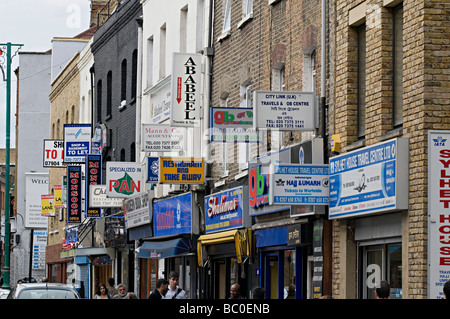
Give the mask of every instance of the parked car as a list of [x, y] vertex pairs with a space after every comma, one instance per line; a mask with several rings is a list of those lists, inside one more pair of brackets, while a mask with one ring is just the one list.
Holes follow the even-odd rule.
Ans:
[[10, 292], [10, 290], [8, 289], [4, 289], [0, 288], [0, 299], [7, 299], [7, 297]]
[[79, 295], [75, 288], [71, 285], [67, 284], [53, 283], [22, 283], [13, 288], [9, 294], [7, 299], [80, 299]]

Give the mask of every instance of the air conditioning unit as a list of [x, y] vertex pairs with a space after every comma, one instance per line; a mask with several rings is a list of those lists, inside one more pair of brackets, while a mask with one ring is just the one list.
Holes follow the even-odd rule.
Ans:
[[184, 192], [184, 185], [182, 184], [171, 184], [170, 186], [169, 193], [179, 193]]
[[120, 112], [122, 110], [126, 107], [126, 100], [122, 100], [124, 101], [121, 101], [121, 103], [118, 108]]

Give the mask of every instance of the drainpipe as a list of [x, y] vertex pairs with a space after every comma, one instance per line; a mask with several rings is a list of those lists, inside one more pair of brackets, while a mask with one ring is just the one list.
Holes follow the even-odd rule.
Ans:
[[[135, 135], [136, 144], [136, 157], [135, 159], [137, 163], [141, 163], [141, 109], [142, 87], [142, 54], [143, 32], [143, 20], [142, 16], [135, 20], [138, 24], [138, 36], [137, 69], [137, 81], [136, 104], [136, 137]], [[138, 251], [139, 245], [139, 240], [135, 240], [134, 243], [134, 290], [138, 297], [140, 294], [140, 287], [139, 283], [140, 281], [139, 274], [140, 276], [139, 265]]]
[[321, 135], [323, 139], [324, 149], [324, 163], [328, 163], [328, 141], [326, 135], [326, 94], [325, 96], [326, 88], [326, 0], [322, 0], [321, 17], [321, 78]]
[[205, 49], [206, 60], [205, 77], [205, 104], [203, 109], [204, 115], [203, 113], [204, 123], [203, 121], [204, 128], [203, 132], [204, 152], [205, 162], [208, 163], [211, 157], [211, 153], [210, 132], [210, 110], [211, 88], [211, 79], [212, 75], [211, 72], [212, 58], [214, 54], [214, 49], [212, 46], [212, 37], [213, 15], [213, 6], [214, 0], [209, 0], [209, 12], [208, 35], [208, 39], [207, 46]]

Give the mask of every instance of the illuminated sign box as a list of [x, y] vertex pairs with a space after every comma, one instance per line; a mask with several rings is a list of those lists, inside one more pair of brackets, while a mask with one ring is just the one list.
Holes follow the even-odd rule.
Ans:
[[407, 139], [398, 138], [380, 143], [358, 150], [330, 158], [330, 191], [329, 218], [339, 218], [352, 217], [396, 210], [408, 209], [408, 159], [409, 155]]

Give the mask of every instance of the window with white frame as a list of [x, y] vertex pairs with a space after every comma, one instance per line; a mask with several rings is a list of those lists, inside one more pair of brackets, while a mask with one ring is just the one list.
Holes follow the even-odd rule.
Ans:
[[[272, 73], [272, 91], [285, 91], [285, 64], [282, 62], [277, 62], [274, 66]], [[274, 149], [279, 150], [282, 148], [284, 135], [283, 131], [271, 130], [271, 148]]]
[[246, 18], [244, 17], [249, 17], [253, 12], [253, 0], [241, 0], [244, 2], [242, 3], [243, 17]]
[[[229, 174], [229, 169], [228, 165], [229, 161], [228, 158], [229, 154], [228, 143], [224, 142], [225, 143], [216, 143], [216, 148], [219, 144], [222, 148], [222, 156], [223, 170], [222, 177], [228, 176]], [[228, 107], [229, 99], [228, 93], [223, 93], [220, 98], [220, 106], [224, 107]]]
[[223, 33], [230, 30], [231, 28], [231, 0], [224, 0], [224, 18], [223, 27], [222, 31]]
[[[250, 155], [250, 143], [240, 142], [238, 148], [238, 152], [239, 170], [244, 170], [248, 168], [248, 163]], [[240, 86], [240, 107], [252, 107], [251, 92], [251, 85], [247, 82]]]

